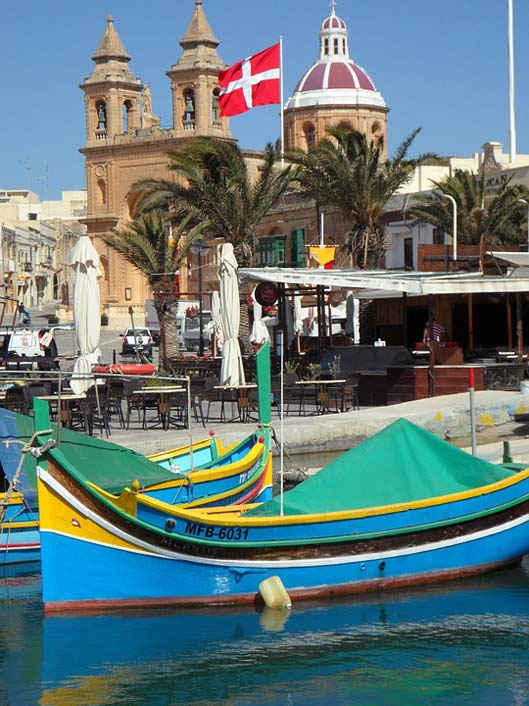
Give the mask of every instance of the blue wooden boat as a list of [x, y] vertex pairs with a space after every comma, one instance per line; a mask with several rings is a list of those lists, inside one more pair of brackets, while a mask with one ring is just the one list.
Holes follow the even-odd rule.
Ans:
[[[214, 435], [195, 443], [192, 447], [184, 446], [147, 458], [122, 446], [66, 429], [60, 430], [60, 448], [66, 455], [75, 457], [77, 468], [82, 471], [83, 477], [112, 497], [129, 488], [134, 495], [141, 491], [142, 496], [172, 504], [187, 504], [190, 508], [264, 501], [272, 498], [272, 437], [269, 425], [261, 424], [239, 443], [224, 447], [219, 438]], [[17, 474], [16, 493], [0, 493], [0, 564], [38, 561], [40, 557], [39, 516], [37, 506], [35, 457], [29, 453], [22, 455], [20, 441], [29, 442], [35, 431], [33, 420], [28, 417], [0, 408], [0, 462], [9, 484]], [[260, 418], [269, 419], [269, 398], [262, 397], [259, 409]], [[47, 421], [47, 429], [54, 429], [55, 437], [58, 431]], [[267, 373], [270, 357], [262, 373]]]
[[259, 505], [200, 509], [172, 506], [137, 493], [133, 502], [123, 495], [117, 502], [85, 479], [74, 459], [60, 449], [50, 448], [39, 463], [38, 486], [41, 521], [43, 599], [46, 612], [165, 605], [235, 604], [255, 602], [262, 580], [278, 575], [292, 598], [296, 600], [423, 583], [487, 572], [519, 561], [529, 549], [529, 469], [518, 472], [477, 459], [407, 421], [401, 419], [328, 465], [315, 476], [278, 498]]

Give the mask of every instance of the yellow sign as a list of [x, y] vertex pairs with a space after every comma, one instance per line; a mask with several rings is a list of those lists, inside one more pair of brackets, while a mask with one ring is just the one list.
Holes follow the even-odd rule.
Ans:
[[308, 246], [309, 256], [309, 267], [325, 267], [334, 261], [336, 246]]

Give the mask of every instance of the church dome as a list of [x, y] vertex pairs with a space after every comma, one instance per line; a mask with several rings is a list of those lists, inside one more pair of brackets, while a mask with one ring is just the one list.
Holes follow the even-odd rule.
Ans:
[[318, 61], [309, 68], [298, 83], [286, 105], [286, 109], [328, 105], [364, 105], [385, 108], [385, 101], [367, 72], [349, 57], [347, 27], [345, 22], [335, 14], [335, 3], [331, 2], [331, 15], [324, 20], [320, 29], [320, 53]]
[[323, 30], [336, 29], [341, 29], [346, 30], [346, 25], [344, 21], [336, 16], [334, 12], [334, 7], [332, 14], [327, 18], [323, 21], [321, 28]]

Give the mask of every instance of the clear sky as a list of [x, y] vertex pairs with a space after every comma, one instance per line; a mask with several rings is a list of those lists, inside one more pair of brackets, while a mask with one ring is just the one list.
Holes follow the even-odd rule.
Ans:
[[[78, 86], [93, 69], [92, 57], [104, 32], [106, 15], [111, 13], [125, 49], [133, 57], [130, 66], [135, 74], [151, 87], [154, 113], [160, 115], [163, 128], [171, 125], [171, 92], [165, 72], [181, 57], [179, 41], [185, 33], [194, 8], [194, 0], [25, 0], [21, 2], [1, 1], [2, 41], [0, 45], [2, 98], [0, 116], [0, 188], [31, 188], [44, 199], [59, 198], [61, 190], [85, 188], [84, 163], [78, 150], [85, 142], [84, 96]], [[348, 24], [350, 57], [367, 70], [390, 108], [388, 138], [390, 153], [414, 127], [423, 127], [413, 152], [433, 151], [443, 155], [469, 155], [480, 150], [484, 141], [497, 140], [508, 150], [507, 0], [376, 0], [337, 0], [336, 13]], [[220, 43], [219, 56], [229, 65], [284, 38], [284, 83], [286, 100], [302, 75], [317, 59], [319, 26], [330, 11], [328, 0], [286, 0], [265, 3], [248, 0], [203, 0], [203, 8]], [[514, 0], [517, 131], [517, 152], [529, 154], [529, 3]], [[279, 135], [278, 107], [259, 107], [231, 120], [231, 130], [242, 146], [259, 149]]]

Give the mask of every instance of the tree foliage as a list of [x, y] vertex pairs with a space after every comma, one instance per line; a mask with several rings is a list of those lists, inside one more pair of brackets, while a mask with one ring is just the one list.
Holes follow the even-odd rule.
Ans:
[[235, 143], [210, 137], [199, 137], [189, 142], [178, 152], [170, 154], [169, 168], [178, 178], [177, 182], [166, 180], [142, 180], [135, 185], [135, 189], [141, 191], [139, 206], [142, 211], [159, 208], [183, 210], [203, 226], [209, 233], [233, 244], [239, 265], [251, 264], [254, 251], [254, 230], [289, 184], [291, 168], [280, 168], [278, 146], [267, 145], [254, 175], [251, 171], [249, 163], [242, 151]]
[[433, 191], [418, 195], [409, 211], [416, 222], [426, 222], [446, 233], [453, 235], [453, 204], [443, 195], [447, 194], [455, 199], [457, 206], [457, 220], [458, 242], [469, 244], [478, 244], [483, 236], [488, 246], [519, 244], [524, 230], [524, 242], [527, 238], [527, 206], [518, 199], [528, 199], [529, 192], [525, 186], [511, 184], [511, 179], [501, 186], [494, 194], [487, 193], [487, 182], [488, 176], [484, 170], [478, 174], [463, 170], [456, 170], [454, 174], [437, 181], [432, 181]]
[[407, 153], [419, 130], [412, 132], [397, 149], [392, 159], [382, 160], [384, 145], [382, 138], [371, 140], [364, 134], [347, 125], [328, 128], [328, 137], [320, 142], [313, 150], [307, 153], [299, 150], [289, 153], [288, 158], [297, 165], [293, 176], [294, 182], [304, 195], [315, 200], [321, 207], [337, 208], [352, 225], [345, 245], [350, 256], [352, 265], [366, 267], [378, 267], [382, 265], [386, 247], [384, 229], [381, 219], [384, 207], [390, 197], [409, 180], [414, 167], [428, 159], [437, 159], [436, 155], [429, 153], [413, 159], [407, 159]]
[[204, 231], [204, 224], [194, 225], [190, 214], [175, 223], [169, 238], [169, 219], [167, 214], [158, 209], [141, 214], [125, 228], [113, 230], [101, 239], [116, 251], [144, 275], [153, 291], [154, 303], [159, 318], [161, 339], [160, 350], [161, 367], [165, 369], [166, 361], [178, 354], [178, 343], [176, 333], [176, 307], [178, 292], [175, 282], [175, 275], [181, 265], [185, 262], [188, 250]]

